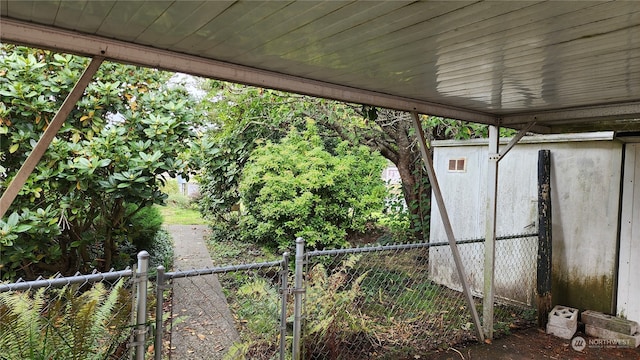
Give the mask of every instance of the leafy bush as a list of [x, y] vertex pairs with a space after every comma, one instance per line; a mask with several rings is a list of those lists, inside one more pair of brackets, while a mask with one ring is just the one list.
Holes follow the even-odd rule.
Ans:
[[149, 264], [151, 272], [154, 272], [157, 267], [161, 265], [165, 267], [165, 269], [172, 269], [174, 257], [174, 245], [170, 234], [165, 229], [159, 229], [156, 233], [152, 243], [148, 251], [150, 255], [150, 264]]
[[[108, 270], [128, 255], [127, 236], [130, 213], [126, 206], [133, 204], [142, 208], [165, 202], [166, 196], [160, 189], [163, 176], [189, 175], [189, 158], [196, 145], [196, 130], [202, 115], [184, 87], [166, 85], [172, 74], [154, 69], [140, 68], [105, 61], [96, 72], [95, 80], [87, 88], [83, 97], [74, 107], [39, 163], [6, 213], [8, 220], [3, 220], [0, 239], [0, 277], [4, 279], [19, 277], [33, 279], [42, 274], [88, 272], [94, 269]], [[0, 187], [5, 188], [17, 173], [86, 66], [88, 58], [5, 44], [0, 44], [0, 133]]]
[[256, 240], [281, 249], [288, 249], [296, 237], [304, 237], [311, 248], [341, 247], [346, 245], [346, 232], [363, 231], [372, 214], [382, 208], [386, 190], [380, 174], [386, 163], [382, 157], [365, 147], [350, 147], [346, 141], [336, 147], [334, 156], [326, 150], [314, 124], [309, 121], [306, 131], [301, 134], [294, 129], [279, 143], [267, 142], [265, 146], [255, 150], [245, 168], [240, 185], [243, 203], [247, 208], [241, 219], [243, 237], [248, 240]]
[[[40, 289], [34, 293], [24, 292], [0, 292], [0, 360], [21, 359], [67, 359], [71, 360], [106, 359], [122, 351], [121, 344], [126, 341], [130, 331], [127, 331], [131, 308], [131, 296], [123, 286], [123, 279], [110, 289], [106, 289], [100, 282], [77, 297], [78, 286], [71, 286], [60, 289]], [[118, 359], [123, 354], [117, 354]]]
[[[128, 234], [128, 238], [138, 251], [145, 250], [149, 251], [149, 249], [153, 247], [153, 243], [159, 230], [160, 230], [163, 222], [162, 216], [158, 208], [154, 206], [146, 206], [137, 211], [130, 219]], [[133, 212], [136, 206], [128, 206], [129, 212]]]

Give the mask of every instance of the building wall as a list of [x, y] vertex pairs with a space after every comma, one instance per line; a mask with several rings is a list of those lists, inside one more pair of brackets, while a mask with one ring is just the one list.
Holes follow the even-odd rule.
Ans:
[[640, 289], [638, 277], [638, 270], [640, 266], [640, 143], [626, 144], [622, 202], [619, 259], [619, 272], [617, 300], [617, 314], [632, 320], [640, 322]]
[[[497, 236], [536, 232], [537, 220], [537, 165], [538, 149], [551, 149], [551, 176], [553, 259], [553, 303], [612, 313], [616, 262], [616, 248], [619, 217], [620, 183], [622, 144], [616, 141], [548, 142], [548, 136], [544, 143], [525, 143], [517, 145], [500, 162], [499, 171], [497, 223]], [[487, 145], [476, 142], [474, 146], [436, 146], [434, 152], [434, 164], [457, 239], [484, 238], [487, 154]], [[531, 254], [531, 243], [503, 240], [497, 242], [496, 259], [496, 295], [528, 303], [535, 299], [535, 251]], [[455, 269], [447, 270], [443, 268], [452, 266], [440, 252], [433, 252], [431, 264], [435, 281], [454, 287], [460, 288]], [[481, 293], [483, 282], [481, 255], [480, 259], [467, 261], [469, 281], [476, 292]], [[432, 210], [430, 242], [442, 241], [446, 238], [435, 202]], [[448, 159], [466, 157], [467, 172], [448, 172]], [[477, 251], [482, 252], [483, 245], [477, 243]]]

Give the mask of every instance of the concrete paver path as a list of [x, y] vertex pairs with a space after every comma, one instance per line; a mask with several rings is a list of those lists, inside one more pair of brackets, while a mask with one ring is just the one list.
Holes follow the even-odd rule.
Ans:
[[[240, 338], [237, 331], [225, 297], [216, 275], [199, 276], [175, 279], [173, 283], [173, 325], [171, 331], [171, 358], [180, 360], [185, 359], [221, 359], [232, 344]], [[204, 225], [171, 225], [166, 228], [174, 238], [175, 257], [174, 268], [178, 270], [186, 270], [212, 268], [213, 264], [205, 244], [208, 227]]]

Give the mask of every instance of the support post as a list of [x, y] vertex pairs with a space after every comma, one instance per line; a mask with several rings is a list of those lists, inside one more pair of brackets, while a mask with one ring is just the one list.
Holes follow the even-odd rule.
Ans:
[[146, 315], [147, 303], [147, 289], [148, 275], [149, 253], [146, 251], [141, 251], [137, 256], [138, 262], [135, 280], [136, 280], [137, 289], [136, 324], [135, 332], [136, 334], [135, 340], [136, 356], [136, 360], [145, 360], [145, 345], [147, 329], [147, 319]]
[[156, 287], [156, 324], [154, 352], [154, 360], [162, 360], [163, 336], [163, 308], [165, 283], [165, 279], [164, 274], [165, 270], [164, 266], [157, 266]]
[[294, 316], [293, 333], [292, 356], [292, 360], [301, 360], [301, 351], [300, 353], [301, 343], [302, 317], [302, 306], [303, 282], [304, 260], [304, 249], [305, 243], [304, 239], [299, 237], [296, 241], [295, 270], [294, 287], [293, 291], [294, 293]]
[[498, 162], [500, 157], [498, 153], [499, 135], [499, 129], [495, 126], [489, 126], [489, 143], [488, 156], [487, 187], [486, 212], [484, 260], [483, 328], [485, 337], [489, 340], [493, 339], [494, 309], [494, 303], [495, 291], [494, 286], [495, 264], [496, 219], [497, 199], [498, 169]]
[[72, 90], [68, 95], [40, 139], [0, 198], [0, 218], [3, 218], [15, 198], [47, 149], [55, 136], [80, 98], [104, 59], [103, 57], [94, 57], [81, 76]]
[[289, 263], [289, 252], [284, 252], [282, 261], [281, 282], [281, 307], [280, 330], [280, 352], [279, 356], [280, 360], [285, 360], [287, 327], [287, 321], [286, 323], [287, 315], [288, 289]]
[[548, 315], [552, 308], [552, 230], [550, 184], [551, 169], [550, 162], [550, 150], [540, 150], [538, 154], [538, 243], [537, 270], [537, 289], [538, 299], [537, 303], [538, 317], [538, 326], [545, 329], [548, 319]]
[[480, 321], [471, 292], [469, 287], [465, 269], [460, 255], [457, 246], [455, 238], [448, 214], [435, 172], [431, 157], [428, 152], [427, 142], [421, 125], [418, 113], [412, 111], [413, 124], [418, 136], [421, 150], [421, 154], [426, 167], [427, 172], [431, 186], [440, 214], [445, 230], [457, 270], [463, 289], [468, 308], [471, 313], [474, 324], [480, 341], [484, 341], [484, 337], [482, 331]]

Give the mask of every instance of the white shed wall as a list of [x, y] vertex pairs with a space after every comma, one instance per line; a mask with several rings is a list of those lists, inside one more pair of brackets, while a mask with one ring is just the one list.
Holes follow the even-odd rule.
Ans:
[[[497, 236], [535, 232], [537, 224], [537, 165], [538, 149], [551, 149], [551, 176], [554, 296], [555, 303], [609, 312], [612, 307], [620, 192], [620, 173], [622, 157], [622, 144], [615, 141], [589, 141], [587, 142], [529, 143], [516, 145], [500, 162], [499, 170], [497, 225]], [[457, 239], [484, 238], [487, 154], [487, 145], [434, 147], [434, 164]], [[537, 241], [504, 240], [497, 242], [496, 257], [496, 295], [532, 304], [535, 288]], [[444, 251], [433, 251], [430, 263], [434, 281], [459, 289], [459, 280]], [[476, 244], [474, 249], [467, 249], [468, 245], [459, 246], [464, 258], [466, 252], [481, 252], [466, 262], [469, 281], [474, 291], [481, 294], [483, 281], [482, 244]], [[436, 203], [432, 208], [430, 242], [442, 241], [446, 238]], [[467, 157], [467, 172], [448, 172], [448, 158]]]
[[617, 314], [632, 320], [640, 322], [640, 282], [639, 278], [640, 260], [640, 144], [626, 144], [625, 158], [620, 236], [618, 293], [617, 294]]

